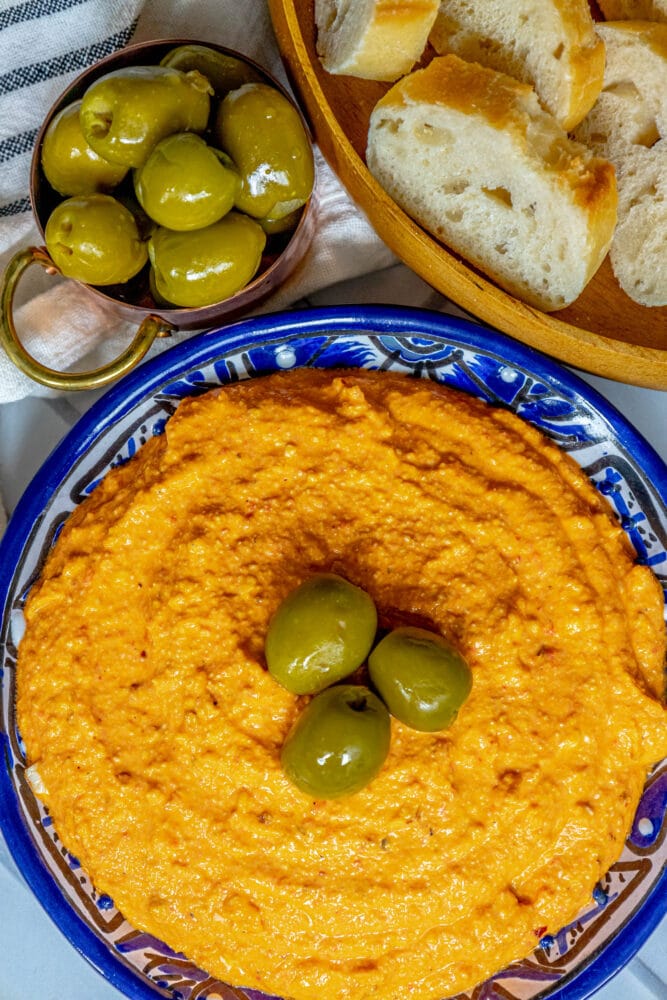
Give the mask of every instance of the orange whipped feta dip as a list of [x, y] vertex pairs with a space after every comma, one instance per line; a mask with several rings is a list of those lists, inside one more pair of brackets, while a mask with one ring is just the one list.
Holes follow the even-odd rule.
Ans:
[[[665, 637], [660, 586], [635, 556], [612, 511], [572, 460], [519, 417], [433, 383], [388, 373], [306, 371], [283, 373], [225, 387], [182, 402], [162, 437], [149, 441], [129, 463], [112, 471], [68, 520], [29, 599], [18, 670], [18, 722], [60, 837], [131, 923], [158, 936], [216, 977], [297, 1000], [426, 1000], [460, 992], [534, 949], [538, 935], [557, 931], [589, 903], [596, 882], [619, 856], [650, 764], [667, 755], [667, 714], [663, 705]], [[390, 754], [378, 777], [355, 796], [316, 802], [290, 784], [279, 766], [281, 743], [304, 703], [269, 677], [262, 652], [268, 621], [282, 599], [309, 574], [336, 571], [372, 594], [383, 624], [418, 623], [447, 635], [461, 649], [473, 672], [473, 690], [450, 729], [429, 735], [393, 722]]]

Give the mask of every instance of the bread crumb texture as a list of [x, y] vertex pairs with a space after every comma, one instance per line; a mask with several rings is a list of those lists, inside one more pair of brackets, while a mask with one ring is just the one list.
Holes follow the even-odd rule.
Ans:
[[399, 205], [439, 239], [523, 301], [547, 311], [563, 308], [577, 298], [604, 258], [610, 246], [616, 221], [617, 197], [614, 168], [582, 144], [571, 140], [551, 115], [541, 109], [532, 87], [504, 74], [451, 55], [434, 58], [425, 69], [414, 71], [390, 88], [371, 113], [366, 160], [372, 174]]
[[429, 40], [439, 54], [453, 52], [468, 61], [480, 63], [533, 86], [544, 108], [554, 115], [563, 128], [572, 129], [591, 108], [601, 90], [604, 67], [604, 46], [596, 32], [587, 0], [514, 0], [510, 3], [499, 0], [443, 0]]
[[605, 44], [607, 56], [603, 91], [594, 107], [575, 132], [575, 136], [614, 164], [618, 188], [618, 223], [610, 253], [610, 258], [616, 279], [627, 295], [642, 305], [655, 307], [667, 305], [667, 24], [653, 21], [620, 21], [598, 25], [598, 31]]

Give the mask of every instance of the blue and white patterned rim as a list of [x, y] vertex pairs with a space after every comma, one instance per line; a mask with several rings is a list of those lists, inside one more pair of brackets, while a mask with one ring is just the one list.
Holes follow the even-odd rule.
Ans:
[[[223, 383], [301, 366], [389, 369], [436, 380], [517, 412], [572, 455], [614, 507], [640, 561], [652, 567], [667, 593], [667, 466], [618, 411], [579, 378], [537, 352], [489, 329], [439, 313], [379, 306], [309, 310], [247, 320], [191, 338], [135, 370], [102, 397], [75, 426], [40, 469], [16, 509], [0, 547], [0, 583], [2, 675], [0, 685], [4, 768], [0, 769], [0, 820], [9, 848], [35, 895], [71, 942], [117, 989], [136, 1000], [262, 997], [256, 992], [231, 988], [210, 977], [158, 941], [130, 927], [108, 897], [98, 895], [77, 862], [61, 845], [46, 810], [37, 803], [26, 780], [23, 750], [14, 717], [14, 669], [25, 595], [67, 515], [112, 467], [128, 460], [149, 437], [160, 433], [181, 399]], [[667, 764], [665, 760], [650, 775], [622, 858], [596, 889], [590, 907], [558, 935], [542, 939], [534, 953], [456, 1000], [582, 1000], [592, 994], [631, 958], [667, 910]]]

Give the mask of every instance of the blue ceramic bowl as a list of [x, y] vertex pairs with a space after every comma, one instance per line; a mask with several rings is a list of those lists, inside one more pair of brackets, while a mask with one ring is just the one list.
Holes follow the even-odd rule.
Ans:
[[[160, 433], [181, 399], [223, 383], [297, 367], [360, 367], [394, 370], [438, 381], [512, 410], [545, 432], [577, 461], [612, 504], [641, 561], [651, 566], [667, 589], [667, 466], [620, 414], [584, 382], [531, 349], [484, 328], [440, 314], [382, 307], [352, 307], [290, 313], [250, 320], [196, 336], [137, 369], [109, 391], [75, 426], [38, 472], [18, 506], [0, 548], [2, 757], [0, 773], [0, 819], [9, 848], [33, 892], [69, 940], [122, 993], [136, 1000], [260, 997], [255, 991], [234, 990], [211, 978], [160, 942], [130, 927], [108, 897], [98, 895], [77, 861], [63, 848], [45, 810], [35, 799], [26, 780], [24, 754], [14, 715], [15, 650], [21, 636], [23, 600], [65, 518], [111, 468], [129, 459], [149, 437]], [[667, 760], [651, 773], [622, 857], [605, 878], [590, 905], [571, 926], [541, 941], [532, 955], [498, 973], [473, 995], [479, 999], [580, 1000], [591, 995], [632, 957], [667, 910]]]

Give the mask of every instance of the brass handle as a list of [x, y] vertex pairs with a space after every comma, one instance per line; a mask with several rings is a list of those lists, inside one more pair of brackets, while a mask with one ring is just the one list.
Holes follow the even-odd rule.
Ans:
[[17, 253], [7, 265], [0, 294], [0, 341], [12, 362], [33, 380], [51, 388], [67, 390], [79, 390], [96, 388], [108, 384], [130, 371], [145, 355], [156, 337], [168, 337], [174, 326], [155, 314], [144, 317], [132, 342], [116, 359], [101, 367], [89, 371], [72, 373], [58, 371], [40, 363], [27, 350], [18, 338], [13, 319], [13, 299], [18, 282], [24, 271], [33, 263], [37, 263], [52, 273], [58, 270], [44, 247], [30, 247]]

